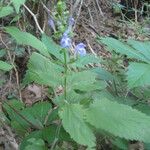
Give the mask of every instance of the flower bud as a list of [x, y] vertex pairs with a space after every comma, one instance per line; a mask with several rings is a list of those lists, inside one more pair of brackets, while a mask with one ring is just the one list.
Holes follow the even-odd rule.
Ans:
[[53, 19], [50, 18], [48, 21], [48, 25], [53, 29], [54, 32], [55, 30], [55, 25]]

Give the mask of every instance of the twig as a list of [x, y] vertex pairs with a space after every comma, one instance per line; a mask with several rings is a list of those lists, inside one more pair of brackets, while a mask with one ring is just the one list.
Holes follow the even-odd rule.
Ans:
[[[78, 12], [77, 11], [77, 16], [74, 24], [73, 31], [75, 29], [77, 21], [80, 15], [82, 6], [83, 4], [83, 0], [81, 0], [80, 6]], [[73, 8], [73, 11], [75, 11], [75, 9], [77, 6]], [[79, 3], [75, 4], [78, 5], [78, 4]]]
[[90, 45], [88, 40], [86, 39], [87, 44], [91, 52], [96, 56], [98, 55], [94, 52], [94, 51]]
[[75, 11], [79, 4], [81, 0], [76, 0], [76, 1], [73, 6], [72, 11], [72, 16], [74, 12], [77, 12]]
[[95, 0], [100, 13], [103, 18], [104, 16], [104, 15], [100, 6], [98, 2], [98, 0]]
[[43, 7], [49, 15], [51, 12], [51, 14], [53, 13], [49, 10], [51, 9], [48, 9], [46, 5], [41, 1], [40, 1]]
[[93, 26], [94, 23], [92, 15], [90, 10], [88, 6], [87, 8], [90, 16], [90, 18]]
[[35, 22], [37, 27], [41, 33], [42, 35], [44, 32], [41, 28], [38, 22], [36, 15], [24, 4], [23, 5], [27, 11], [31, 14]]

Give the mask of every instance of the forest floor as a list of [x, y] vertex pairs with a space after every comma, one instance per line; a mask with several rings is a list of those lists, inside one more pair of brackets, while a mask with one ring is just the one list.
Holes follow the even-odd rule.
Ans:
[[[73, 13], [75, 13], [75, 19], [76, 23], [74, 27], [74, 31], [75, 35], [73, 39], [74, 43], [79, 42], [83, 42], [86, 46], [88, 53], [92, 53], [99, 56], [104, 57], [110, 57], [109, 53], [105, 49], [105, 47], [99, 44], [96, 40], [97, 36], [108, 36], [113, 37], [117, 39], [120, 38], [124, 39], [131, 38], [140, 40], [144, 40], [149, 38], [150, 32], [150, 27], [143, 20], [139, 22], [134, 21], [134, 17], [129, 20], [123, 20], [120, 14], [114, 14], [112, 7], [110, 3], [103, 0], [101, 2], [97, 0], [85, 0], [81, 5], [79, 9], [75, 9]], [[29, 85], [26, 87], [21, 87], [21, 82], [26, 69], [26, 65], [28, 60], [29, 55], [26, 53], [20, 56], [16, 56], [12, 53], [8, 53], [8, 59], [15, 62], [17, 67], [15, 71], [12, 71], [8, 74], [4, 74], [0, 77], [5, 83], [0, 88], [0, 95], [1, 99], [0, 106], [3, 101], [7, 99], [18, 98], [22, 99], [26, 105], [31, 105], [41, 99], [46, 99], [46, 89], [41, 86], [35, 84]], [[5, 128], [0, 128], [0, 150], [14, 150], [11, 146], [12, 143], [17, 143], [18, 138], [14, 139], [15, 135], [11, 130], [12, 129], [5, 124]], [[7, 48], [13, 45], [12, 44], [8, 35], [2, 31], [0, 31], [0, 49]], [[67, 5], [73, 5], [72, 3]]]

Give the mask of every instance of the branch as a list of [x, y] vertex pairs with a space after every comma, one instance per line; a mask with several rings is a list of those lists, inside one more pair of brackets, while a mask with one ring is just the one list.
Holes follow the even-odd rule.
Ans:
[[23, 5], [27, 11], [31, 14], [35, 22], [37, 27], [41, 33], [42, 35], [44, 32], [41, 28], [39, 24], [35, 14], [24, 4]]

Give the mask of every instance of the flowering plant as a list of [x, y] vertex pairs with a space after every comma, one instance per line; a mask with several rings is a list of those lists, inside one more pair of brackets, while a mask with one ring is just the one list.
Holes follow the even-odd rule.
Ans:
[[[74, 23], [74, 18], [70, 17], [69, 20], [69, 25], [67, 29], [64, 33], [61, 39], [60, 44], [62, 48], [71, 48], [72, 46], [72, 41], [70, 37], [69, 38], [69, 34], [71, 30]], [[85, 50], [86, 45], [82, 43], [80, 43], [76, 45], [74, 49], [74, 53], [77, 55], [84, 56], [86, 55], [86, 48]]]
[[[14, 27], [6, 27], [6, 32], [12, 35], [16, 40], [25, 45], [29, 45], [38, 50], [40, 52], [34, 52], [30, 57], [28, 64], [28, 68], [24, 80], [24, 84], [33, 82], [43, 86], [44, 85], [49, 88], [47, 101], [42, 101], [35, 104], [30, 107], [26, 107], [21, 101], [12, 101], [3, 104], [3, 108], [9, 118], [10, 123], [16, 132], [24, 138], [20, 146], [20, 150], [37, 149], [38, 145], [43, 150], [49, 147], [53, 150], [58, 146], [62, 147], [63, 141], [67, 141], [72, 146], [73, 140], [79, 144], [84, 146], [88, 150], [92, 150], [96, 149], [96, 139], [95, 132], [101, 132], [107, 136], [114, 143], [117, 141], [121, 142], [134, 139], [148, 143], [150, 138], [149, 128], [150, 124], [150, 117], [144, 113], [136, 109], [131, 107], [131, 104], [125, 105], [123, 101], [118, 103], [118, 97], [114, 96], [109, 93], [111, 84], [117, 81], [115, 77], [103, 68], [100, 67], [101, 60], [93, 55], [85, 53], [85, 46], [82, 42], [75, 46], [75, 54], [83, 56], [81, 57], [73, 57], [68, 54], [68, 48], [63, 48], [52, 41], [52, 39], [44, 34], [43, 33], [41, 41], [29, 33], [23, 32]], [[147, 56], [147, 42], [143, 44], [136, 41], [128, 41], [129, 45], [127, 46], [123, 43], [117, 40], [110, 38], [101, 38], [101, 42], [105, 43], [112, 51], [117, 45], [117, 51], [127, 55], [131, 58], [138, 59], [143, 62], [130, 63], [128, 74], [129, 87], [132, 88], [139, 86], [144, 82], [147, 86], [149, 83], [148, 77], [149, 73], [149, 59], [142, 56]], [[135, 51], [136, 47], [138, 50], [137, 44], [139, 46], [143, 45], [145, 51]], [[145, 69], [142, 73], [138, 73], [141, 66]], [[131, 47], [132, 53], [127, 49], [132, 44], [134, 48]], [[70, 43], [69, 37], [65, 34], [66, 38], [69, 42], [66, 44]], [[78, 150], [78, 145], [74, 148]]]
[[63, 34], [66, 30], [68, 27], [69, 24], [69, 28], [70, 28], [69, 31], [70, 33], [68, 34], [72, 34], [71, 28], [70, 27], [73, 25], [71, 25], [73, 21], [74, 20], [70, 20], [69, 17], [69, 13], [66, 8], [66, 3], [64, 1], [60, 0], [56, 3], [58, 4], [55, 6], [53, 11], [52, 12], [51, 16], [48, 21], [48, 24], [50, 28], [51, 28], [54, 33], [53, 37], [57, 40], [61, 38]]

